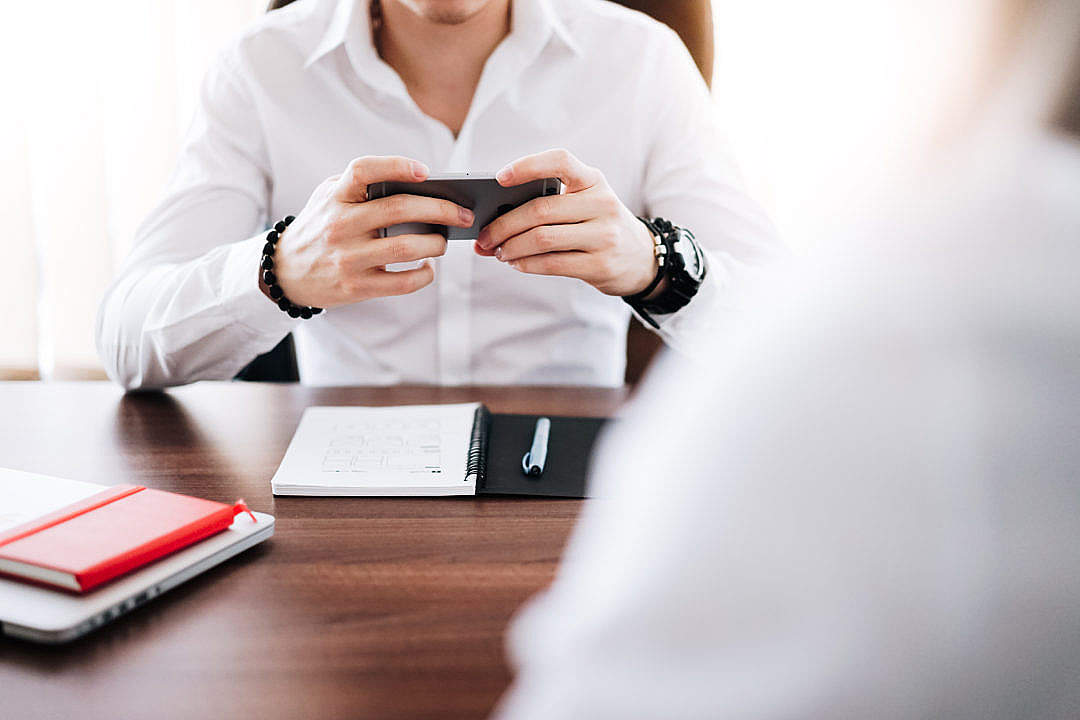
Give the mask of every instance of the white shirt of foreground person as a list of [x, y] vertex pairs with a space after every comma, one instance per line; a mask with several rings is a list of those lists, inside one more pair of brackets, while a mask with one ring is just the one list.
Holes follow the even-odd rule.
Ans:
[[620, 385], [623, 380], [628, 306], [575, 279], [522, 275], [494, 259], [474, 255], [471, 242], [451, 242], [446, 255], [435, 261], [436, 282], [412, 295], [371, 300], [331, 310], [309, 321], [291, 320], [258, 290], [258, 269], [264, 227], [301, 209], [314, 188], [361, 155], [404, 155], [439, 170], [495, 171], [512, 159], [560, 146], [601, 171], [624, 204], [637, 214], [665, 217], [694, 231], [710, 263], [707, 281], [691, 305], [663, 319], [661, 333], [673, 345], [707, 335], [730, 301], [729, 280], [741, 268], [771, 253], [776, 244], [768, 221], [744, 194], [720, 139], [708, 90], [681, 41], [671, 30], [639, 13], [592, 0], [513, 0], [511, 33], [490, 57], [459, 136], [420, 110], [393, 69], [380, 59], [372, 43], [367, 0], [308, 0], [268, 14], [219, 57], [204, 82], [197, 114], [164, 199], [140, 228], [132, 254], [108, 292], [98, 315], [98, 349], [109, 375], [127, 387], [153, 387], [232, 377], [248, 362], [294, 331], [302, 381], [309, 384], [498, 383]]
[[1080, 273], [1080, 141], [1042, 136], [968, 183], [952, 175], [921, 202], [904, 205], [905, 222], [876, 228], [872, 245], [783, 277], [784, 290], [733, 333], [734, 350], [718, 355], [713, 369], [681, 368], [669, 357], [620, 428], [604, 443], [594, 463], [594, 492], [555, 582], [513, 625], [509, 643], [520, 674], [496, 716], [502, 719], [760, 718], [1080, 718]]

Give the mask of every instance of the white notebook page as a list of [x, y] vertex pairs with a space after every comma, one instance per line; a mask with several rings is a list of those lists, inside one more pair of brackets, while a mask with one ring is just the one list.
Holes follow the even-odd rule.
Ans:
[[0, 532], [4, 531], [89, 497], [107, 488], [101, 485], [8, 469], [0, 468]]
[[313, 407], [306, 409], [283, 460], [272, 481], [273, 493], [280, 495], [438, 495], [475, 494], [475, 478], [466, 476], [467, 458], [473, 425], [478, 403], [466, 404], [383, 407]]

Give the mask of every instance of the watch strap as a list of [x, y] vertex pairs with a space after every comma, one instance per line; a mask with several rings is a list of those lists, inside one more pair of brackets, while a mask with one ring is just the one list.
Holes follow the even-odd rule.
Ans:
[[654, 244], [653, 250], [657, 265], [657, 270], [653, 279], [647, 287], [638, 293], [623, 298], [629, 303], [642, 301], [652, 293], [663, 280], [667, 248], [663, 241], [662, 235], [648, 219], [641, 217], [637, 218], [648, 228]]
[[[663, 251], [657, 250], [658, 273], [652, 284], [641, 293], [623, 298], [637, 313], [641, 318], [654, 328], [660, 327], [652, 316], [670, 314], [686, 306], [696, 294], [704, 278], [707, 269], [703, 265], [700, 277], [694, 278], [688, 273], [676, 248], [676, 243], [689, 243], [693, 252], [700, 253], [692, 232], [674, 225], [670, 221], [660, 218], [650, 219], [639, 217], [652, 233], [655, 243], [663, 245]], [[665, 276], [669, 281], [663, 293], [653, 299], [645, 300]], [[686, 251], [686, 247], [681, 247], [682, 252]]]

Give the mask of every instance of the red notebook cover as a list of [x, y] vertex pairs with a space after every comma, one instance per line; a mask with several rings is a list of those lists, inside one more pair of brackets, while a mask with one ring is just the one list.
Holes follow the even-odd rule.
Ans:
[[183, 495], [136, 486], [118, 486], [0, 534], [0, 573], [77, 592], [85, 592], [101, 584], [228, 528], [236, 514], [247, 511], [241, 500], [233, 506]]

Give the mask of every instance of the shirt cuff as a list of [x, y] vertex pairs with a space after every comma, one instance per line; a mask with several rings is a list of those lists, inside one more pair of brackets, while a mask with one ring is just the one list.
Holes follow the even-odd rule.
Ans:
[[662, 337], [666, 344], [685, 355], [696, 356], [698, 347], [714, 335], [718, 327], [730, 311], [725, 293], [730, 293], [728, 269], [705, 248], [701, 248], [706, 260], [707, 274], [697, 292], [686, 306], [672, 313], [650, 315], [659, 327], [654, 328], [633, 308], [633, 313], [644, 325]]
[[223, 308], [231, 320], [242, 325], [254, 335], [275, 343], [295, 328], [301, 321], [280, 310], [272, 300], [263, 293], [259, 286], [259, 265], [265, 240], [264, 235], [260, 235], [231, 245], [226, 258], [221, 296]]

